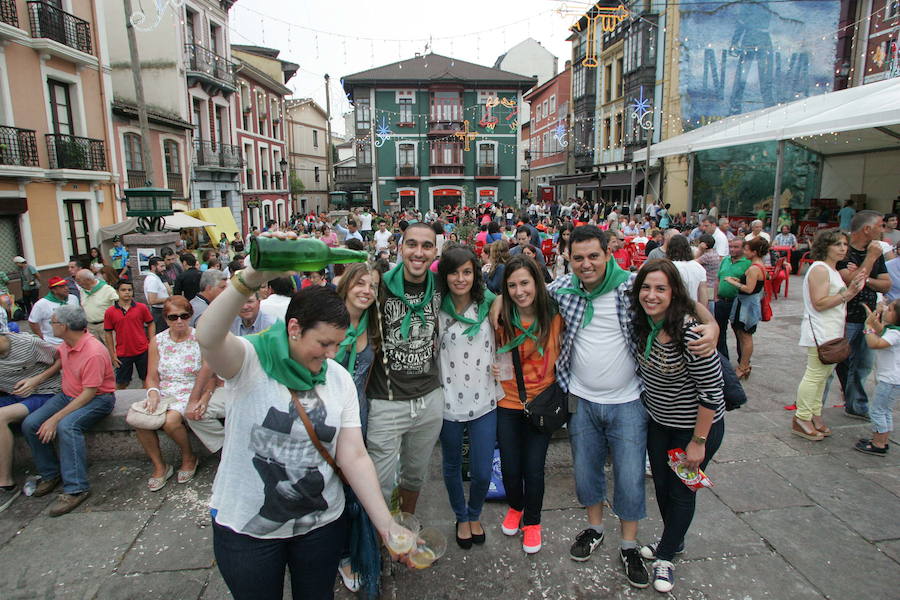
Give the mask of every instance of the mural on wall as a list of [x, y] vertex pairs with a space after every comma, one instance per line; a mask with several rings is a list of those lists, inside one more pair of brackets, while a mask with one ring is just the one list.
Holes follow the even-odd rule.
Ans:
[[737, 2], [686, 2], [680, 5], [680, 90], [682, 117], [686, 131], [719, 119], [830, 91], [832, 81], [840, 4], [839, 0], [817, 0], [798, 2], [775, 2], [744, 0]]

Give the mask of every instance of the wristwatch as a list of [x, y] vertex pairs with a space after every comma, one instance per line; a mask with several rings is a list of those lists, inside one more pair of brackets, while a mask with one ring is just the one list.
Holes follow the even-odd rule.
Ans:
[[693, 434], [691, 440], [693, 442], [701, 445], [705, 445], [707, 438], [702, 436], [699, 436], [695, 434]]

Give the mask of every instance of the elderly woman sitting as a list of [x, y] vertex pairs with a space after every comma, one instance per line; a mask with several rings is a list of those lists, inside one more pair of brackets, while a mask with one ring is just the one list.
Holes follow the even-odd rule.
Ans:
[[[186, 483], [193, 478], [199, 461], [191, 449], [188, 433], [183, 421], [183, 415], [190, 395], [197, 381], [197, 375], [202, 365], [200, 349], [189, 323], [194, 311], [190, 303], [183, 296], [173, 296], [166, 299], [163, 308], [163, 315], [169, 325], [168, 329], [155, 335], [149, 344], [147, 382], [147, 408], [153, 412], [162, 400], [168, 403], [162, 430], [180, 447], [182, 460], [177, 476], [178, 483]], [[173, 467], [164, 463], [160, 448], [158, 435], [155, 430], [136, 429], [137, 438], [153, 464], [153, 472], [148, 481], [149, 491], [161, 490], [174, 473]]]

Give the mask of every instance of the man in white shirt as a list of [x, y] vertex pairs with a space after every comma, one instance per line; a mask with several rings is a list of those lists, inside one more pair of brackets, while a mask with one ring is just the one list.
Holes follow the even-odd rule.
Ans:
[[373, 217], [368, 208], [364, 208], [362, 213], [358, 216], [359, 224], [359, 230], [365, 241], [372, 240], [372, 223]]
[[260, 302], [260, 311], [275, 320], [284, 320], [288, 306], [295, 291], [293, 281], [290, 277], [283, 277], [272, 280], [268, 282], [269, 296]]
[[771, 243], [771, 239], [770, 235], [763, 230], [763, 222], [758, 219], [751, 222], [751, 232], [745, 236], [745, 241], [750, 241], [756, 237], [759, 236], [763, 237], [767, 242]]
[[349, 239], [357, 239], [362, 242], [365, 241], [357, 228], [357, 222], [353, 219], [348, 219], [347, 223], [347, 227], [343, 227], [340, 223], [335, 223], [335, 228], [344, 238], [342, 243], [346, 243]]
[[719, 211], [715, 201], [714, 201], [710, 203], [710, 207], [707, 216], [717, 220]]
[[62, 339], [53, 335], [53, 330], [50, 322], [54, 311], [60, 306], [67, 305], [79, 306], [78, 300], [74, 295], [69, 294], [66, 280], [60, 277], [53, 277], [49, 279], [49, 293], [34, 304], [29, 315], [28, 319], [31, 330], [37, 336], [56, 346], [62, 343]]
[[149, 259], [148, 264], [149, 271], [145, 278], [143, 291], [153, 316], [157, 334], [169, 328], [163, 314], [163, 302], [171, 295], [168, 287], [163, 281], [161, 277], [165, 269], [165, 263], [163, 258], [155, 256]]
[[392, 234], [387, 228], [385, 219], [378, 219], [378, 230], [374, 233], [375, 247], [376, 253], [382, 250], [387, 250], [389, 247]]
[[729, 255], [728, 239], [725, 233], [719, 227], [714, 217], [708, 216], [703, 219], [702, 226], [704, 232], [710, 235], [712, 235], [715, 241], [715, 249], [718, 255], [722, 257]]

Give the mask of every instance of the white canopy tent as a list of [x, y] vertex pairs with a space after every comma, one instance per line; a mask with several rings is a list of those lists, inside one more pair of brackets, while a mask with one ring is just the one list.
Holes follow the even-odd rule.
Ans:
[[[651, 146], [649, 150], [651, 160], [662, 157], [683, 154], [691, 155], [699, 151], [762, 142], [779, 141], [776, 164], [776, 178], [773, 202], [773, 231], [779, 210], [783, 156], [783, 144], [787, 141], [827, 157], [895, 150], [900, 150], [900, 77], [802, 99], [786, 104], [726, 118]], [[647, 160], [647, 149], [634, 151], [633, 160], [639, 162]]]

